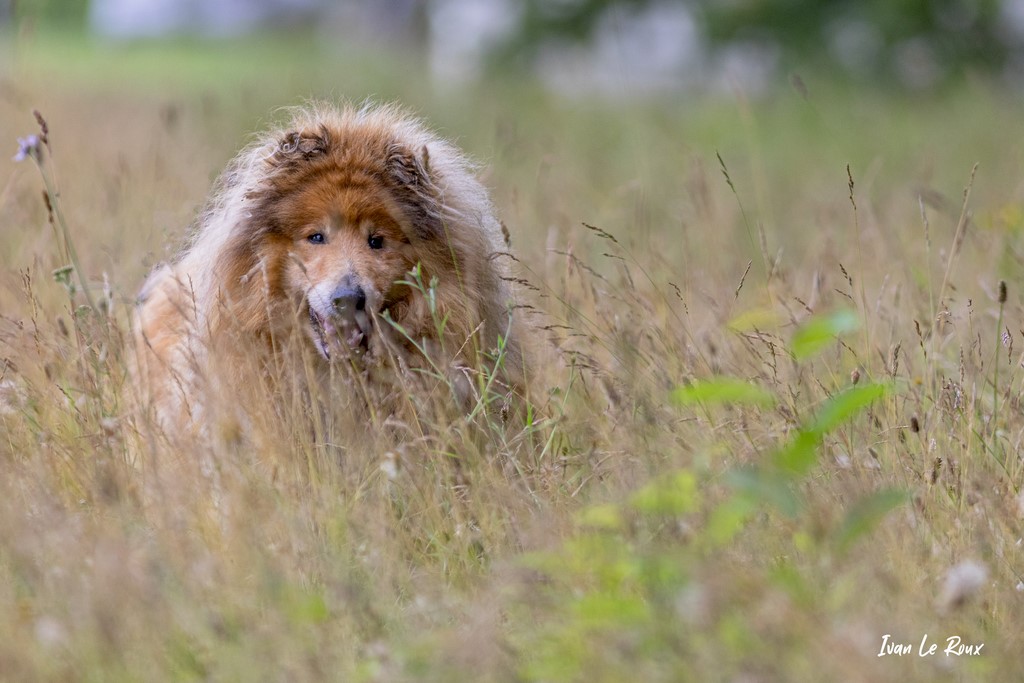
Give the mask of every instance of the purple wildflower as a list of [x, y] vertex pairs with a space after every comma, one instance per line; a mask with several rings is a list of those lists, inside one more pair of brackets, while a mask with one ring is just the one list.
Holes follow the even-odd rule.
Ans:
[[23, 138], [18, 138], [18, 151], [13, 158], [14, 161], [22, 161], [27, 158], [40, 159], [40, 140], [39, 136], [33, 134]]

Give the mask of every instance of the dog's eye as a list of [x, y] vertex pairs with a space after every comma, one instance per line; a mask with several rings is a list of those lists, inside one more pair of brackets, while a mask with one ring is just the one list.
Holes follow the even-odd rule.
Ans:
[[307, 239], [310, 242], [314, 244], [323, 244], [325, 240], [324, 235], [318, 232], [308, 236]]
[[379, 249], [383, 248], [384, 240], [383, 236], [375, 235], [371, 235], [368, 240], [368, 243], [371, 249]]

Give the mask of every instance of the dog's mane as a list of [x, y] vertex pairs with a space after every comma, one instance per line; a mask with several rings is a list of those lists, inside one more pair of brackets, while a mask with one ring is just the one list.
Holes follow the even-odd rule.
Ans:
[[[266, 321], [266, 273], [258, 270], [266, 264], [240, 264], [236, 245], [250, 242], [261, 230], [260, 201], [272, 191], [274, 177], [291, 172], [349, 138], [387, 140], [395, 151], [391, 171], [399, 194], [406, 197], [409, 205], [423, 211], [410, 210], [412, 222], [436, 222], [439, 232], [420, 254], [427, 273], [444, 275], [437, 297], [446, 321], [446, 334], [452, 344], [464, 345], [474, 333], [481, 332], [491, 342], [508, 334], [508, 309], [509, 290], [502, 266], [490, 257], [504, 248], [502, 231], [484, 187], [476, 178], [477, 166], [452, 145], [425, 127], [417, 118], [395, 105], [368, 104], [339, 107], [317, 102], [286, 110], [287, 124], [261, 134], [237, 155], [217, 180], [208, 203], [193, 226], [185, 248], [172, 267], [192, 300], [194, 329], [204, 336], [217, 336], [222, 322], [218, 315], [226, 299], [247, 300], [251, 320], [244, 325], [257, 331]], [[425, 310], [407, 310], [405, 323], [415, 332], [417, 326], [428, 327]], [[239, 280], [248, 288], [243, 292], [238, 291]], [[459, 278], [451, 277], [453, 266]]]

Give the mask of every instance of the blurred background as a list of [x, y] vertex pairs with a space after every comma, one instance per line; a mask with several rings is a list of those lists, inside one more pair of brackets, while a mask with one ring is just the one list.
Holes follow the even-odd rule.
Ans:
[[533, 74], [558, 92], [597, 92], [617, 96], [739, 84], [752, 90], [766, 87], [778, 77], [811, 65], [834, 76], [919, 90], [936, 87], [972, 72], [986, 72], [1019, 84], [1024, 68], [1024, 0], [871, 0], [732, 0], [724, 3], [687, 0], [218, 0], [0, 0], [0, 25], [9, 35], [53, 28], [114, 43], [188, 37], [209, 41], [280, 32], [303, 36], [303, 45], [331, 53], [358, 47], [396, 47], [425, 64], [434, 83], [447, 86], [472, 82], [508, 71]]

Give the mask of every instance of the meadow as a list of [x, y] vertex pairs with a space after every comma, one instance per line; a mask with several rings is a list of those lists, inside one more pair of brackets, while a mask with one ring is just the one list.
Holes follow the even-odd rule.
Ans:
[[[1022, 522], [1024, 191], [1024, 111], [1018, 90], [978, 77], [926, 96], [836, 85], [815, 74], [758, 98], [734, 91], [619, 100], [560, 98], [522, 80], [494, 78], [464, 89], [442, 87], [398, 56], [321, 48], [297, 38], [107, 46], [68, 36], [23, 33], [0, 44], [0, 637], [0, 679], [15, 681], [337, 680], [342, 681], [1024, 681]], [[314, 438], [286, 418], [250, 438], [186, 452], [170, 450], [131, 406], [129, 322], [135, 295], [151, 266], [174, 255], [219, 171], [254, 132], [305, 98], [400, 100], [475, 157], [511, 236], [533, 356], [529, 414], [507, 423], [439, 401], [404, 432], [381, 428], [386, 415], [348, 428], [338, 442]], [[44, 164], [13, 160], [19, 137], [40, 133], [33, 109], [47, 122]], [[67, 240], [81, 267], [68, 271]]]

